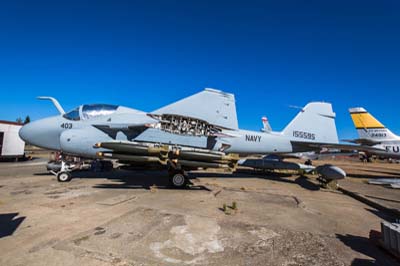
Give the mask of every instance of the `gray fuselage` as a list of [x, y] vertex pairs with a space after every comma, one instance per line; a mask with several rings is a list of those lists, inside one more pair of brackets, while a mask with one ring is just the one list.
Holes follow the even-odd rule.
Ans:
[[123, 107], [118, 107], [113, 113], [102, 115], [98, 115], [88, 118], [82, 113], [82, 106], [79, 109], [79, 119], [73, 120], [69, 119], [67, 115], [60, 115], [47, 118], [32, 122], [26, 125], [21, 129], [20, 134], [21, 138], [31, 144], [48, 149], [53, 150], [61, 151], [65, 153], [85, 157], [96, 158], [96, 153], [103, 150], [94, 147], [95, 143], [111, 141], [128, 141], [156, 143], [191, 147], [214, 150], [220, 150], [227, 146], [227, 148], [223, 150], [227, 153], [250, 154], [285, 153], [289, 153], [294, 151], [290, 139], [278, 132], [260, 132], [244, 130], [224, 130], [225, 136], [221, 137], [207, 136], [197, 136], [177, 134], [164, 131], [157, 126], [159, 121], [153, 118], [146, 113], [134, 109]]

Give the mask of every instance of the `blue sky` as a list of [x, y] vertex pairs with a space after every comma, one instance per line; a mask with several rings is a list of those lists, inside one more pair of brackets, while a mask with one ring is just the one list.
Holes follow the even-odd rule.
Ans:
[[208, 87], [235, 93], [240, 127], [257, 130], [261, 127], [260, 117], [268, 116], [273, 129], [280, 130], [294, 117], [298, 110], [289, 108], [290, 104], [300, 106], [315, 100], [332, 102], [337, 116], [337, 125], [340, 138], [357, 137], [347, 110], [355, 106], [363, 106], [394, 131], [400, 133], [399, 109], [400, 91], [400, 5], [398, 1], [202, 1], [195, 0], [164, 1], [17, 1], [3, 1], [0, 5], [0, 119], [13, 120], [29, 114], [33, 120], [58, 113], [50, 103], [35, 100], [35, 96], [46, 95], [57, 97], [66, 110], [83, 103], [113, 103], [150, 111]]

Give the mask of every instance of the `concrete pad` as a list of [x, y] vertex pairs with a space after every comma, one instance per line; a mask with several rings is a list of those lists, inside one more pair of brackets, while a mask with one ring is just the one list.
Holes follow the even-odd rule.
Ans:
[[[370, 230], [379, 230], [382, 212], [338, 192], [321, 189], [308, 179], [290, 175], [268, 175], [243, 173], [227, 174], [203, 171], [194, 173], [197, 177], [194, 187], [184, 190], [169, 189], [164, 185], [168, 183], [164, 172], [136, 172], [118, 171], [99, 174], [81, 171], [70, 183], [58, 183], [52, 175], [45, 174], [45, 169], [39, 166], [21, 167], [4, 168], [0, 167], [0, 265], [370, 265], [396, 265], [395, 261], [367, 240]], [[228, 212], [223, 211], [223, 204], [227, 205]], [[231, 208], [234, 201], [238, 209]], [[154, 184], [158, 189], [149, 189]]]

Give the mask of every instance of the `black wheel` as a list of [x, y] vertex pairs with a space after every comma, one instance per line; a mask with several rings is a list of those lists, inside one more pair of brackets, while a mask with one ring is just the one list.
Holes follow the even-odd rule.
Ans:
[[59, 172], [57, 175], [57, 180], [60, 182], [67, 182], [71, 181], [72, 177], [72, 176], [69, 172], [65, 172], [65, 171], [63, 172]]
[[304, 164], [307, 165], [312, 166], [312, 161], [309, 159], [307, 159]]
[[186, 187], [186, 186], [188, 182], [187, 178], [184, 174], [183, 172], [175, 172], [174, 174], [170, 175], [170, 185], [175, 188], [182, 188]]
[[102, 167], [101, 167], [103, 172], [108, 172], [113, 170], [113, 163], [110, 161], [101, 161], [101, 163]]

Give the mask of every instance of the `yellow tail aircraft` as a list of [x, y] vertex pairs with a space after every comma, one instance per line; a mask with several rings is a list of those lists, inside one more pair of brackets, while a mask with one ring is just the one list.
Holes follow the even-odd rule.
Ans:
[[374, 117], [365, 109], [361, 107], [357, 107], [355, 108], [350, 108], [349, 111], [355, 127], [358, 133], [359, 139], [351, 140], [347, 140], [350, 142], [360, 144], [364, 146], [370, 146], [375, 148], [382, 149], [382, 151], [365, 151], [365, 157], [362, 159], [369, 160], [373, 154], [381, 158], [400, 159], [400, 137], [393, 133]]

